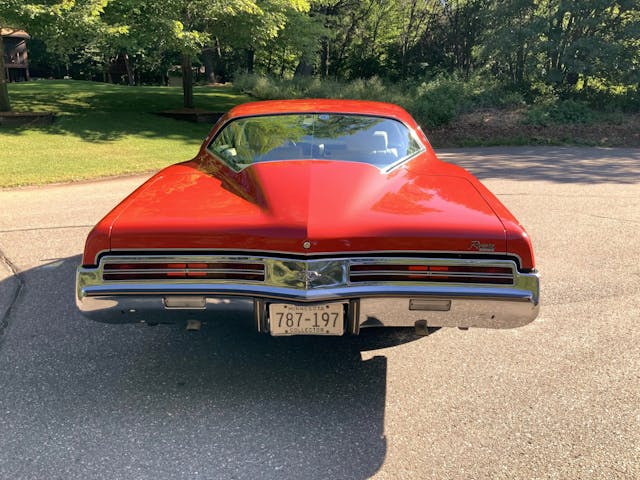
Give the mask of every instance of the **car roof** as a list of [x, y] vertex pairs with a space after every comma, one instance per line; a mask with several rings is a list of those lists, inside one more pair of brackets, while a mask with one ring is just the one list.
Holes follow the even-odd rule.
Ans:
[[260, 115], [309, 112], [338, 113], [383, 116], [397, 119], [415, 128], [415, 122], [406, 110], [397, 105], [381, 102], [357, 100], [329, 99], [295, 99], [293, 100], [274, 100], [244, 103], [237, 106], [228, 112], [227, 117], [232, 118]]

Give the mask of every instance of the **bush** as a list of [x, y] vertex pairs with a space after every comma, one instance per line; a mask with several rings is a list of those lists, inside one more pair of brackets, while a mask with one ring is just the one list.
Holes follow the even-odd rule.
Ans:
[[536, 125], [541, 125], [545, 126], [549, 125], [566, 124], [582, 124], [594, 122], [597, 118], [595, 112], [584, 102], [573, 100], [558, 101], [554, 99], [548, 99], [540, 103], [533, 106], [526, 112], [526, 123]]
[[394, 85], [386, 84], [377, 77], [366, 79], [359, 79], [349, 82], [342, 82], [314, 77], [310, 78], [297, 78], [286, 80], [263, 76], [262, 75], [235, 75], [234, 86], [243, 92], [261, 100], [272, 99], [307, 98], [338, 98], [383, 101], [398, 104], [409, 107], [411, 95], [407, 95], [401, 88]]
[[415, 86], [408, 85], [403, 87], [393, 84], [387, 84], [377, 77], [354, 80], [350, 82], [341, 82], [333, 80], [322, 80], [318, 78], [297, 78], [286, 80], [256, 75], [237, 75], [234, 84], [240, 90], [262, 100], [273, 99], [306, 98], [337, 98], [382, 101], [401, 105], [413, 114], [418, 122], [428, 127], [435, 127], [447, 124], [461, 111], [466, 101], [465, 88], [463, 81], [441, 78]]
[[524, 94], [519, 91], [505, 88], [501, 85], [483, 85], [472, 92], [468, 92], [467, 95], [469, 104], [466, 109], [483, 108], [508, 108], [521, 107], [527, 104]]
[[[306, 78], [281, 79], [257, 75], [236, 75], [235, 82], [236, 87], [258, 99], [317, 98], [338, 98], [382, 101], [401, 105], [411, 113], [421, 125], [427, 128], [437, 128], [451, 123], [460, 113], [485, 108], [509, 108], [526, 106], [525, 95], [520, 89], [506, 87], [488, 79], [478, 76], [465, 80], [454, 77], [440, 76], [418, 84], [395, 84], [385, 82], [377, 77], [343, 82], [314, 77]], [[542, 125], [589, 123], [600, 120], [617, 121], [613, 112], [605, 115], [594, 110], [589, 102], [571, 98], [561, 100], [550, 91], [540, 93], [534, 104], [525, 112], [527, 124]], [[534, 88], [529, 86], [529, 93], [534, 92]]]
[[451, 122], [459, 113], [465, 109], [465, 105], [467, 101], [464, 84], [459, 81], [441, 78], [429, 83], [424, 83], [419, 86], [416, 91], [417, 95], [410, 108], [419, 123], [429, 128], [433, 128], [445, 125]]
[[640, 112], [640, 88], [636, 87], [634, 88], [623, 88], [616, 92], [611, 88], [590, 88], [582, 92], [582, 95], [591, 107], [595, 110], [606, 112], [613, 112], [620, 111], [629, 113]]

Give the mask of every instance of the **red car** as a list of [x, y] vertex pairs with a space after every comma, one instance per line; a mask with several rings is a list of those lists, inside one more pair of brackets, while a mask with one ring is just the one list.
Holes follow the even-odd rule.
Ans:
[[206, 319], [222, 301], [240, 298], [253, 300], [257, 330], [275, 335], [330, 335], [355, 334], [367, 327], [415, 327], [417, 334], [432, 326], [505, 328], [526, 325], [536, 317], [539, 305], [539, 280], [529, 236], [507, 208], [466, 170], [438, 160], [421, 129], [406, 111], [396, 105], [374, 102], [339, 100], [293, 100], [247, 103], [234, 108], [217, 122], [194, 159], [165, 168], [142, 185], [101, 220], [89, 234], [77, 276], [77, 305], [90, 318], [113, 323], [136, 322], [156, 323]]

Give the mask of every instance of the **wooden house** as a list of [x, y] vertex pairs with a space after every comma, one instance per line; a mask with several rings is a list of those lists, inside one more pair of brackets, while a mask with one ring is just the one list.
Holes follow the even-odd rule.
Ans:
[[27, 81], [30, 77], [29, 73], [27, 48], [26, 41], [31, 38], [24, 30], [2, 28], [0, 31], [4, 46], [4, 58], [6, 78], [11, 82]]

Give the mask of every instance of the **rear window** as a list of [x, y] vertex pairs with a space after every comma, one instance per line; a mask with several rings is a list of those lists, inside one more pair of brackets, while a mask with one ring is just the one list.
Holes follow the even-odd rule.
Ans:
[[358, 115], [306, 113], [247, 117], [234, 120], [225, 125], [208, 146], [209, 150], [237, 172], [255, 163], [274, 161], [316, 159], [336, 160], [367, 163], [382, 169], [387, 169], [422, 151], [423, 147], [404, 124], [396, 120], [381, 117]]

